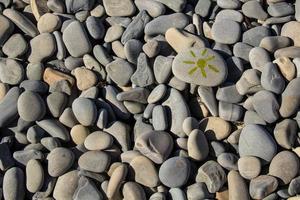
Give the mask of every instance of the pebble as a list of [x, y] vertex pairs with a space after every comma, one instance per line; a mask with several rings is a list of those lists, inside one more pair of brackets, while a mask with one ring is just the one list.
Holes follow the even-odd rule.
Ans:
[[[260, 43], [262, 39], [266, 37], [271, 36], [271, 33], [269, 28], [262, 26], [258, 26], [253, 28], [252, 28], [244, 32], [242, 38], [243, 43], [245, 43], [254, 46], [259, 46]], [[255, 2], [257, 1], [253, 0], [249, 2]]]
[[136, 9], [135, 5], [133, 4], [132, 0], [103, 0], [103, 4], [106, 12], [109, 16], [120, 16], [124, 17], [126, 16], [130, 16], [135, 13]]
[[70, 136], [71, 136], [73, 142], [78, 145], [81, 144], [83, 144], [86, 138], [89, 134], [90, 132], [88, 128], [80, 124], [73, 126], [70, 132]]
[[38, 22], [39, 18], [47, 12], [49, 11], [47, 7], [47, 1], [43, 0], [38, 1], [36, 0], [31, 0], [29, 1], [31, 10], [33, 15]]
[[3, 195], [4, 199], [13, 200], [20, 200], [25, 198], [25, 177], [24, 173], [21, 168], [15, 167], [13, 167], [6, 171], [6, 172], [3, 178]]
[[216, 20], [228, 20], [235, 21], [241, 23], [244, 19], [243, 15], [238, 11], [230, 9], [225, 9], [218, 12], [218, 14], [216, 16]]
[[0, 169], [3, 171], [5, 171], [14, 166], [15, 162], [14, 161], [10, 150], [8, 145], [4, 143], [0, 144], [0, 149], [2, 153], [0, 157]]
[[247, 184], [246, 183], [239, 173], [240, 172], [234, 171], [230, 171], [227, 178], [228, 180], [228, 187], [229, 199], [236, 200], [244, 199], [245, 200], [250, 199], [248, 188]]
[[[49, 33], [43, 33], [35, 37], [30, 41], [30, 45], [31, 51], [29, 58], [28, 56], [28, 61], [32, 63], [38, 63], [43, 61], [53, 55], [56, 50], [56, 44], [55, 39], [53, 35]], [[41, 44], [43, 44], [42, 46], [41, 48]]]
[[202, 161], [206, 159], [208, 155], [209, 151], [209, 148], [207, 140], [203, 132], [197, 129], [193, 129], [189, 134], [188, 140], [187, 143], [188, 156], [195, 160], [200, 161]]
[[92, 47], [90, 41], [88, 40], [88, 36], [86, 31], [83, 26], [79, 21], [72, 21], [65, 29], [63, 32], [63, 41], [67, 49], [71, 56], [76, 57], [80, 57], [87, 53], [89, 53], [92, 49]]
[[291, 42], [291, 39], [287, 37], [281, 36], [269, 36], [262, 39], [259, 46], [265, 49], [270, 52], [274, 53], [276, 50], [290, 46]]
[[41, 120], [45, 114], [46, 112], [46, 106], [43, 100], [40, 95], [34, 92], [28, 91], [24, 91], [20, 96], [17, 103], [18, 112], [21, 118], [27, 121], [31, 122], [32, 121]]
[[212, 3], [211, 0], [204, 0], [202, 1], [198, 1], [195, 8], [195, 13], [201, 16], [202, 17], [207, 17], [209, 13], [211, 6]]
[[235, 57], [239, 58], [243, 61], [249, 62], [249, 55], [250, 51], [253, 47], [250, 45], [246, 43], [241, 42], [237, 42], [239, 43], [234, 44], [233, 49], [233, 53]]
[[[150, 35], [152, 35], [165, 34], [168, 29], [172, 27], [180, 29], [182, 29], [186, 26], [188, 25], [188, 18], [182, 13], [174, 13], [176, 14], [164, 15], [160, 16], [154, 19], [148, 23], [145, 27], [145, 34]], [[170, 23], [165, 23], [165, 21], [167, 21]]]
[[250, 181], [249, 192], [251, 197], [255, 199], [262, 199], [266, 197], [277, 189], [278, 185], [278, 183], [277, 179], [271, 176], [267, 175], [261, 175], [255, 178]]
[[49, 67], [48, 67], [44, 70], [43, 79], [47, 84], [51, 86], [60, 81], [66, 80], [71, 86], [74, 85], [75, 81], [73, 77], [67, 74], [61, 72], [57, 70], [53, 69]]
[[53, 191], [53, 196], [56, 200], [60, 200], [73, 199], [73, 195], [78, 185], [79, 177], [78, 172], [77, 170], [73, 170], [71, 171], [66, 173], [59, 177], [58, 178]]
[[300, 23], [296, 21], [291, 21], [286, 23], [282, 26], [281, 33], [280, 35], [286, 37], [290, 38], [293, 41], [294, 45], [294, 46], [298, 47], [300, 44], [300, 38], [298, 32], [300, 27]]
[[193, 200], [209, 198], [213, 198], [213, 195], [210, 193], [209, 192], [205, 184], [206, 183], [198, 182], [200, 183], [195, 183], [187, 187], [187, 197], [189, 200]]
[[80, 124], [84, 125], [85, 126], [90, 126], [94, 124], [96, 120], [97, 110], [95, 105], [94, 102], [87, 98], [80, 97], [76, 99], [75, 99], [72, 104], [72, 109], [76, 118]]
[[294, 9], [292, 5], [286, 2], [277, 2], [279, 3], [271, 4], [269, 5], [267, 10], [270, 15], [274, 17], [280, 17], [288, 15], [294, 14]]
[[45, 137], [41, 139], [41, 144], [50, 151], [56, 148], [61, 146], [61, 144], [59, 140], [59, 139], [51, 137]]
[[198, 172], [196, 178], [196, 182], [203, 182], [205, 183], [207, 188], [210, 193], [214, 193], [220, 190], [225, 183], [227, 181], [225, 172], [224, 171], [220, 165], [216, 162], [211, 160], [206, 162], [198, 169]]
[[242, 117], [244, 113], [243, 107], [235, 104], [219, 101], [219, 114], [220, 118], [221, 118], [227, 121], [239, 121]]
[[58, 177], [64, 174], [70, 169], [74, 162], [75, 158], [75, 156], [72, 151], [66, 148], [60, 147], [51, 150], [47, 157], [48, 163], [48, 173], [53, 177]]
[[274, 94], [273, 93], [266, 90], [262, 90], [254, 94], [253, 99], [253, 105], [255, 110], [262, 119], [269, 123], [272, 123], [276, 121], [279, 117], [279, 112], [278, 114], [279, 106], [279, 105]]
[[138, 184], [134, 182], [126, 182], [124, 185], [122, 192], [124, 197], [124, 200], [146, 200], [146, 196], [143, 188]]
[[85, 138], [84, 143], [85, 147], [89, 150], [103, 150], [108, 148], [112, 145], [113, 141], [113, 140], [112, 136], [111, 136], [105, 132], [101, 131], [95, 131], [90, 134]]
[[136, 71], [132, 74], [131, 78], [131, 82], [136, 85], [140, 87], [143, 87], [148, 86], [154, 83], [154, 78], [148, 58], [144, 53], [140, 53], [140, 54], [137, 61], [137, 67]]
[[280, 115], [285, 118], [290, 116], [294, 114], [299, 106], [299, 102], [300, 94], [299, 95], [296, 88], [299, 88], [300, 82], [300, 78], [296, 78], [290, 81], [281, 95], [282, 100], [281, 103], [279, 111]]
[[154, 62], [153, 69], [154, 75], [157, 82], [161, 84], [162, 83], [166, 83], [167, 79], [168, 79], [172, 72], [172, 65], [173, 59], [169, 57], [159, 56], [157, 56]]
[[87, 178], [83, 176], [81, 177], [80, 177], [76, 191], [74, 192], [73, 199], [75, 200], [92, 199], [103, 199], [103, 196], [97, 188], [95, 184], [90, 180]]
[[[181, 52], [176, 56], [172, 65], [172, 70], [175, 76], [179, 79], [185, 82], [203, 86], [208, 86], [210, 87], [219, 85], [226, 79], [227, 75], [227, 69], [226, 64], [222, 57], [219, 54], [212, 50], [207, 48], [195, 49], [197, 48], [192, 48]], [[194, 59], [198, 56], [197, 60]], [[187, 66], [183, 67], [183, 65], [184, 64]]]
[[80, 90], [86, 90], [96, 85], [97, 83], [97, 77], [95, 73], [93, 71], [86, 68], [77, 68], [74, 70], [74, 74], [76, 79], [77, 88]]
[[157, 1], [163, 4], [172, 10], [176, 12], [179, 12], [183, 10], [186, 4], [186, 1], [184, 0], [176, 0], [172, 1], [168, 0], [159, 0]]
[[283, 77], [289, 81], [290, 81], [295, 78], [296, 74], [296, 68], [294, 64], [289, 58], [285, 57], [280, 57], [273, 61], [273, 63], [276, 63]]
[[255, 156], [262, 159], [263, 161], [270, 162], [275, 155], [277, 151], [277, 147], [276, 143], [268, 132], [262, 127], [258, 125], [250, 124], [251, 125], [246, 125], [242, 130], [239, 140], [239, 153], [241, 157], [248, 156]]
[[193, 130], [198, 128], [198, 120], [196, 118], [192, 117], [188, 117], [185, 119], [184, 120], [182, 124], [182, 128], [185, 133], [185, 134], [189, 136], [190, 134]]
[[300, 178], [299, 176], [291, 180], [290, 185], [289, 183], [288, 191], [289, 195], [293, 196], [297, 194], [299, 194], [300, 190], [299, 192], [299, 184]]
[[157, 105], [153, 108], [152, 113], [152, 123], [154, 130], [159, 131], [163, 131], [167, 129], [168, 125], [167, 111], [166, 110], [163, 106], [159, 105]]
[[134, 69], [132, 65], [128, 62], [122, 59], [117, 59], [107, 65], [106, 68], [108, 75], [115, 83], [121, 86], [123, 86], [127, 85], [130, 81], [130, 79], [134, 72]]
[[61, 25], [61, 22], [59, 17], [55, 15], [50, 13], [47, 13], [43, 15], [39, 18], [37, 25], [37, 27], [40, 33], [49, 33], [54, 32], [54, 31], [59, 29]]
[[249, 53], [249, 60], [252, 68], [261, 71], [265, 64], [271, 62], [271, 59], [268, 52], [264, 49], [260, 47], [255, 47], [251, 49]]
[[3, 53], [7, 55], [8, 57], [12, 58], [16, 58], [22, 56], [28, 49], [28, 45], [26, 41], [22, 35], [20, 34], [14, 34], [5, 42], [2, 48]]
[[120, 39], [124, 31], [124, 28], [123, 27], [118, 25], [113, 25], [115, 26], [111, 26], [107, 31], [105, 35], [104, 40], [106, 42], [112, 42], [116, 40]]
[[122, 181], [124, 181], [125, 178], [127, 174], [128, 170], [127, 166], [123, 164], [122, 164], [116, 168], [113, 172], [108, 183], [106, 194], [108, 198], [112, 198], [113, 197], [115, 193], [117, 193], [121, 185]]
[[10, 36], [14, 30], [14, 25], [9, 19], [2, 15], [0, 15], [0, 21], [2, 25], [0, 32], [0, 43], [2, 46], [5, 41], [6, 43], [6, 41]]
[[241, 34], [241, 30], [240, 26], [237, 22], [230, 20], [226, 19], [222, 20], [220, 19], [213, 24], [212, 29], [212, 36], [215, 41], [224, 44], [233, 44], [240, 40]]
[[262, 5], [258, 2], [254, 0], [250, 0], [243, 4], [242, 9], [243, 14], [247, 17], [252, 18], [254, 18], [260, 20], [266, 20], [268, 16], [268, 14], [263, 10]]
[[47, 7], [54, 12], [59, 13], [64, 13], [65, 9], [65, 4], [59, 0], [48, 0], [47, 3]]
[[190, 165], [189, 161], [185, 158], [179, 157], [172, 157], [165, 161], [161, 166], [159, 170], [159, 178], [162, 183], [167, 186], [171, 188], [175, 188], [180, 187], [186, 183], [188, 178], [189, 178], [190, 172]]
[[100, 151], [87, 151], [79, 157], [78, 162], [79, 167], [82, 169], [93, 172], [97, 173], [101, 173], [105, 171], [108, 167], [110, 164], [110, 157], [107, 153]]
[[40, 159], [38, 160], [44, 159], [44, 156], [41, 151], [33, 149], [26, 150], [24, 149], [25, 150], [16, 151], [13, 153], [13, 157], [17, 162], [18, 164], [27, 165], [28, 161], [32, 159]]
[[67, 130], [59, 121], [52, 119], [46, 119], [36, 122], [38, 126], [39, 126], [43, 129], [49, 134], [54, 137], [56, 137], [63, 140], [64, 141], [69, 141], [70, 139], [70, 138], [69, 134]]
[[37, 192], [38, 191], [42, 188], [44, 181], [44, 172], [43, 168], [41, 164], [38, 160], [34, 160], [34, 159], [28, 162], [26, 166], [26, 178], [27, 176], [26, 182], [26, 186], [27, 190], [33, 193]]
[[256, 177], [260, 174], [261, 170], [261, 163], [259, 159], [259, 158], [252, 156], [247, 156], [239, 158], [237, 165], [238, 163], [238, 169], [240, 174], [243, 178], [251, 180], [252, 179]]
[[265, 64], [261, 71], [262, 71], [261, 78], [261, 84], [263, 88], [269, 91], [273, 92], [277, 94], [281, 94], [283, 91], [285, 87], [285, 81], [284, 79], [278, 70], [277, 66], [274, 64], [270, 62], [270, 63]]
[[260, 78], [261, 74], [258, 70], [254, 69], [249, 69], [245, 71], [241, 77], [236, 83], [236, 88], [239, 94], [243, 95], [248, 94], [254, 93], [259, 91], [263, 88], [261, 88], [261, 83]]
[[39, 31], [38, 30], [34, 24], [24, 15], [16, 10], [8, 8], [3, 11], [3, 15], [10, 19], [17, 27], [27, 35], [31, 36], [29, 37], [33, 37], [37, 36]]
[[131, 160], [130, 165], [133, 169], [135, 174], [135, 181], [138, 183], [148, 187], [155, 187], [158, 185], [159, 181], [159, 179], [157, 171], [152, 161], [146, 157], [141, 155], [135, 157]]
[[105, 34], [105, 29], [102, 20], [96, 17], [91, 16], [87, 17], [87, 18], [85, 22], [88, 32], [92, 38], [96, 39], [100, 39], [104, 38]]
[[297, 133], [297, 130], [298, 126], [296, 121], [291, 119], [285, 119], [278, 123], [277, 123], [274, 129], [274, 136], [277, 143], [277, 144], [286, 149], [292, 149], [292, 148], [294, 145]]
[[277, 154], [272, 160], [269, 167], [269, 174], [279, 179], [279, 184], [284, 185], [290, 183], [291, 180], [297, 176], [299, 169], [300, 164], [299, 159], [295, 154], [289, 151], [282, 151]]
[[229, 103], [239, 103], [243, 98], [243, 96], [239, 94], [237, 90], [235, 85], [224, 85], [219, 87], [216, 93], [216, 98], [217, 100]]
[[239, 158], [234, 154], [232, 153], [226, 153], [224, 152], [217, 156], [217, 162], [224, 168], [230, 171], [231, 170], [238, 170], [237, 162]]
[[139, 40], [135, 39], [131, 39], [127, 41], [124, 46], [124, 52], [127, 59], [130, 63], [137, 64], [137, 60], [139, 56], [139, 55], [142, 51], [143, 45]]
[[148, 132], [141, 135], [136, 139], [135, 143], [135, 147], [144, 155], [150, 159], [154, 162], [160, 164], [164, 162], [171, 152], [173, 148], [173, 144], [171, 136], [166, 132], [160, 131], [151, 131], [153, 132]]
[[230, 123], [220, 118], [216, 117], [208, 117], [203, 119], [202, 119], [199, 124], [199, 129], [203, 131], [208, 140], [221, 140], [228, 137], [231, 131], [231, 127]]
[[0, 79], [2, 83], [6, 83], [11, 85], [15, 85], [20, 83], [24, 78], [24, 69], [22, 65], [17, 61], [9, 58], [1, 60], [0, 61]]
[[161, 3], [157, 1], [147, 0], [135, 0], [134, 2], [136, 6], [140, 11], [145, 10], [146, 10], [149, 15], [154, 18], [160, 16], [164, 14], [166, 10], [165, 6]]

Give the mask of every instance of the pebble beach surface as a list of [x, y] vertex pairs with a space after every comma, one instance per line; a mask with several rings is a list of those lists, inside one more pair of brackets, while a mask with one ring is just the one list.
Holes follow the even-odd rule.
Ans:
[[300, 0], [47, 0], [0, 0], [0, 200], [202, 200], [208, 199], [225, 200], [300, 200]]

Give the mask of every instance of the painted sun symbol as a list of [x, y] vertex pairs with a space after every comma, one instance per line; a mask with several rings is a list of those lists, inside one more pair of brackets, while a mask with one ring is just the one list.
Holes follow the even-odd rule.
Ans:
[[[193, 75], [196, 71], [198, 69], [200, 69], [201, 73], [204, 78], [208, 77], [207, 76], [205, 69], [207, 67], [211, 70], [217, 73], [220, 71], [214, 65], [210, 64], [210, 60], [211, 61], [215, 59], [215, 56], [211, 56], [207, 55], [207, 49], [204, 49], [201, 53], [202, 56], [207, 56], [204, 58], [198, 58], [197, 61], [183, 61], [184, 64], [191, 64], [196, 66], [191, 67], [189, 71], [188, 72], [189, 75]], [[196, 55], [191, 49], [190, 53], [193, 58], [196, 58]]]

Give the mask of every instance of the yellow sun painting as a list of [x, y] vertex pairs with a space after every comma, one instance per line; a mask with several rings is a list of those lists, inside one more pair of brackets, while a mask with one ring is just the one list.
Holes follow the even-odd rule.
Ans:
[[[220, 71], [214, 65], [210, 64], [210, 61], [213, 61], [215, 58], [215, 56], [211, 56], [207, 55], [207, 49], [204, 49], [201, 53], [201, 55], [204, 57], [205, 55], [205, 58], [199, 58], [198, 57], [196, 61], [183, 61], [184, 64], [189, 64], [194, 65], [196, 66], [192, 66], [188, 72], [189, 75], [193, 75], [197, 70], [198, 69], [200, 69], [200, 71], [203, 77], [206, 78], [207, 76], [205, 69], [207, 67], [211, 70], [217, 73]], [[190, 53], [193, 58], [196, 58], [196, 55], [191, 49]]]

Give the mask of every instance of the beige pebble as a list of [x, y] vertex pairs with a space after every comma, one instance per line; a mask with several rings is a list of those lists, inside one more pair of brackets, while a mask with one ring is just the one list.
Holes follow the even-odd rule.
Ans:
[[68, 81], [71, 85], [72, 86], [74, 85], [75, 81], [75, 79], [71, 76], [54, 69], [48, 67], [48, 68], [45, 69], [43, 77], [44, 81], [49, 85], [53, 85], [55, 83], [59, 81], [64, 80]]
[[128, 182], [124, 184], [122, 192], [124, 197], [124, 199], [122, 200], [146, 200], [146, 196], [144, 191], [143, 189], [138, 183], [134, 182]]
[[73, 195], [77, 187], [79, 179], [78, 171], [77, 170], [73, 170], [73, 171], [68, 172], [57, 179], [53, 193], [53, 197], [57, 200], [72, 200]]
[[113, 139], [112, 136], [105, 132], [101, 131], [96, 131], [88, 135], [84, 142], [84, 146], [89, 150], [101, 150], [109, 148], [112, 144], [113, 143]]
[[294, 46], [300, 46], [300, 22], [295, 21], [291, 21], [286, 23], [282, 26], [281, 32], [281, 36], [283, 36], [288, 37], [292, 39], [294, 43]]
[[129, 150], [131, 151], [126, 151], [121, 154], [121, 158], [122, 162], [126, 163], [130, 163], [132, 160], [138, 156], [139, 156], [143, 155], [138, 151], [134, 150]]
[[284, 77], [285, 78], [289, 81], [290, 81], [295, 78], [296, 74], [296, 68], [292, 61], [287, 57], [280, 57], [272, 62], [277, 64], [279, 69], [281, 73]]
[[195, 129], [189, 134], [187, 146], [188, 148], [188, 153], [189, 157], [198, 161], [202, 161], [205, 160], [208, 155], [209, 151], [209, 148], [207, 140], [203, 132], [197, 129]]
[[148, 187], [155, 187], [158, 185], [159, 181], [157, 170], [156, 170], [154, 165], [153, 162], [144, 156], [137, 156], [137, 157], [133, 159], [130, 163], [130, 165], [133, 169], [135, 174], [135, 180], [136, 182]]
[[198, 37], [196, 37], [193, 35], [185, 31], [181, 31], [175, 28], [171, 28], [169, 29], [168, 29], [165, 35], [167, 41], [173, 49], [177, 52], [179, 52], [185, 49], [187, 49], [193, 47], [199, 47], [197, 48], [205, 47], [205, 45], [203, 41]]
[[107, 30], [104, 40], [106, 42], [112, 42], [116, 40], [120, 39], [124, 31], [124, 28], [123, 27], [118, 25], [114, 25], [114, 26], [109, 27]]
[[73, 126], [70, 132], [71, 137], [74, 143], [78, 145], [81, 144], [83, 144], [86, 138], [89, 134], [89, 129], [86, 127], [80, 124]]
[[120, 41], [116, 40], [117, 41], [112, 42], [112, 49], [115, 54], [120, 58], [126, 59], [125, 50], [124, 52], [124, 47]]
[[4, 83], [0, 83], [0, 101], [4, 98], [9, 89], [8, 85]]
[[104, 7], [103, 6], [99, 4], [100, 5], [98, 5], [93, 9], [90, 11], [91, 16], [98, 17], [102, 17], [105, 13]]
[[293, 152], [296, 153], [299, 158], [300, 158], [300, 147], [297, 147], [293, 149]]
[[31, 159], [33, 160], [28, 161], [28, 162], [26, 166], [26, 184], [27, 190], [33, 193], [34, 193], [40, 190], [42, 187], [44, 183], [44, 171], [42, 166], [40, 162], [37, 160]]
[[59, 17], [58, 16], [51, 13], [47, 13], [43, 15], [39, 18], [37, 25], [37, 27], [40, 33], [44, 33], [48, 32], [49, 33], [54, 32], [54, 31], [59, 29], [61, 25], [61, 22]]
[[216, 193], [216, 199], [219, 200], [229, 200], [229, 190], [226, 188]]
[[74, 71], [74, 75], [76, 79], [77, 87], [78, 89], [82, 91], [82, 90], [86, 90], [96, 85], [97, 83], [97, 78], [96, 74], [92, 71], [86, 68], [82, 67], [83, 68], [76, 68]]
[[238, 160], [238, 168], [240, 173], [242, 177], [250, 180], [256, 177], [260, 174], [261, 168], [261, 164], [259, 159], [255, 157], [249, 156], [245, 157], [243, 157]]
[[42, 15], [48, 12], [49, 12], [49, 10], [47, 6], [47, 0], [30, 0], [30, 4], [31, 10], [36, 20], [38, 21]]
[[227, 178], [228, 183], [229, 199], [232, 200], [250, 200], [248, 188], [247, 184], [237, 171], [230, 171], [228, 174]]
[[231, 127], [230, 123], [220, 118], [216, 117], [207, 117], [200, 121], [199, 126], [200, 130], [202, 130], [205, 134], [209, 141], [210, 140], [220, 140], [224, 139], [228, 137], [231, 131]]
[[113, 172], [108, 183], [107, 190], [107, 197], [109, 198], [113, 198], [113, 196], [118, 192], [121, 185], [122, 181], [124, 181], [127, 174], [128, 169], [126, 165], [124, 164], [122, 164], [116, 168]]
[[212, 25], [206, 22], [203, 22], [203, 32], [205, 37], [209, 39], [213, 40], [211, 29], [212, 29]]
[[116, 168], [122, 165], [122, 163], [120, 162], [115, 162], [111, 164], [107, 172], [108, 176], [111, 177], [113, 173]]

